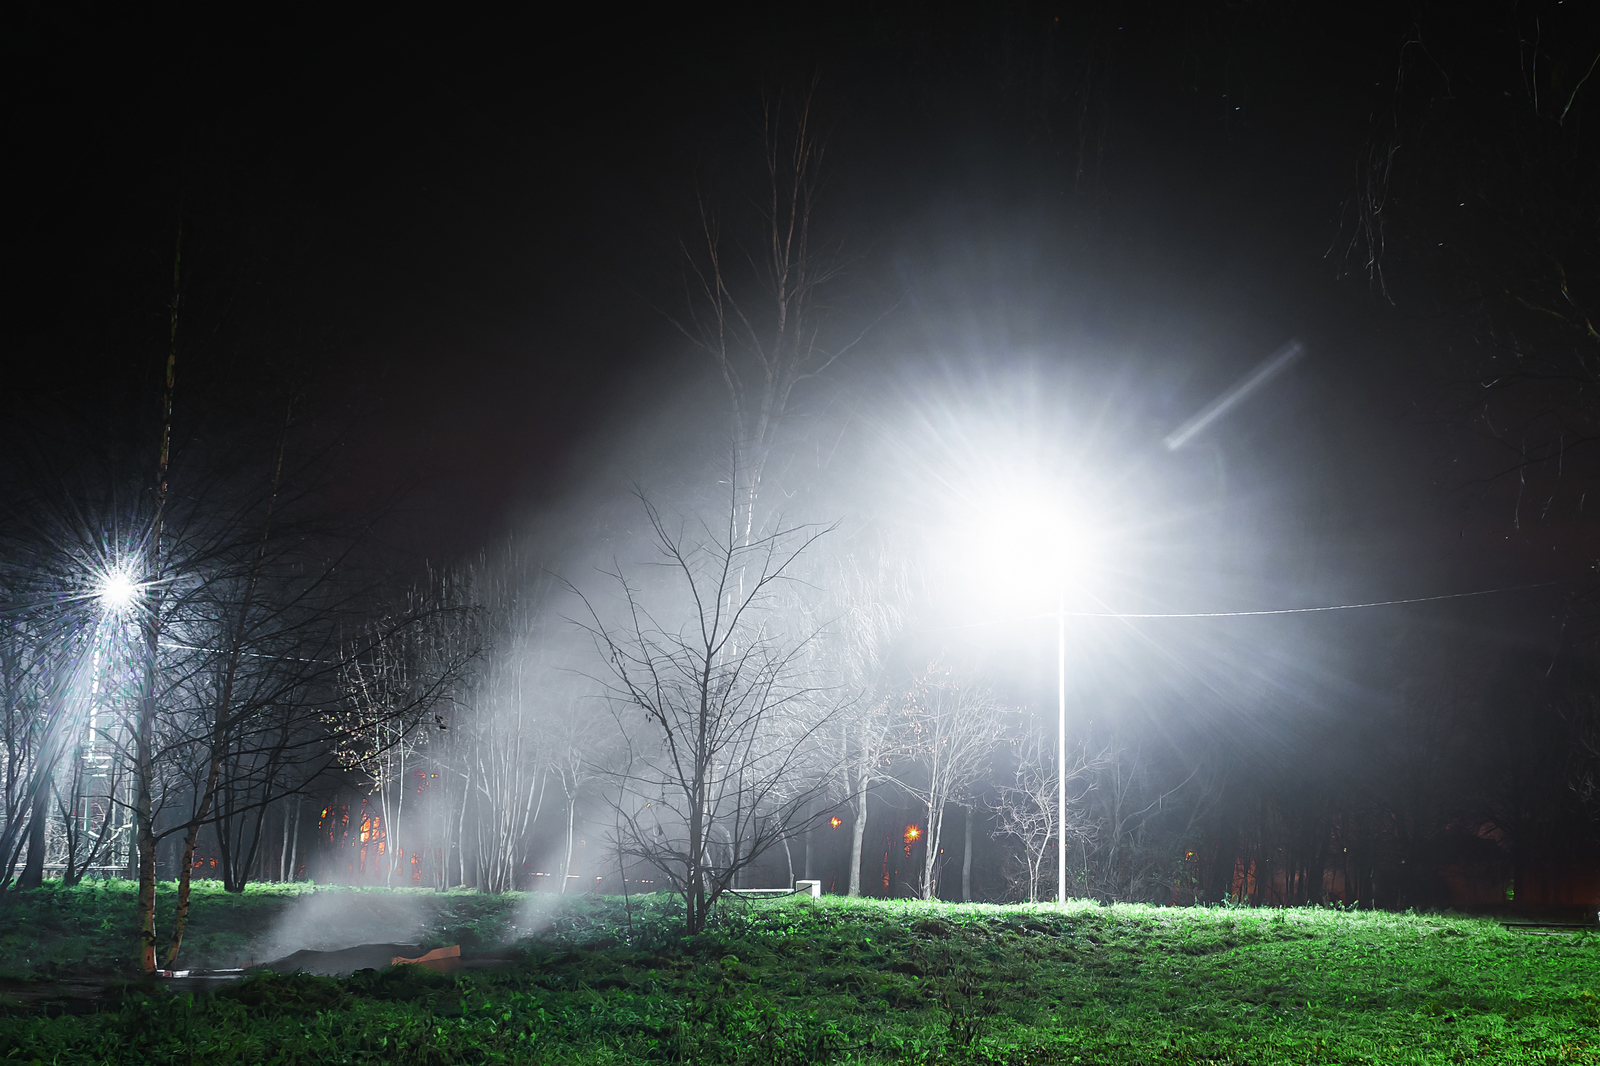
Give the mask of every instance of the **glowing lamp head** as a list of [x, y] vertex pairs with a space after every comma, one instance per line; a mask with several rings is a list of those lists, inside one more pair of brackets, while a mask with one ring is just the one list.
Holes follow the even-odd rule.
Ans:
[[98, 590], [98, 596], [102, 605], [109, 610], [120, 611], [132, 605], [138, 594], [138, 585], [129, 574], [119, 569], [110, 572], [101, 579]]
[[969, 494], [963, 501], [963, 513], [955, 519], [955, 533], [950, 542], [957, 583], [967, 595], [988, 605], [988, 610], [1054, 607], [1054, 601], [1095, 567], [1096, 546], [1086, 534], [1084, 505], [1060, 489], [1054, 489], [1043, 479], [1032, 485], [999, 476], [993, 483]]
[[838, 816], [834, 816], [829, 820], [830, 827], [837, 830], [842, 824], [842, 820]]
[[909, 845], [919, 839], [921, 835], [921, 828], [914, 824], [906, 826], [904, 833], [905, 842]]

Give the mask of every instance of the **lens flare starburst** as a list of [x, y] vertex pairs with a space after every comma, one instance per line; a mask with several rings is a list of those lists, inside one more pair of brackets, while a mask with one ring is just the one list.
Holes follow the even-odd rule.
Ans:
[[117, 611], [125, 610], [133, 604], [139, 593], [139, 585], [129, 573], [121, 569], [113, 569], [103, 576], [98, 583], [97, 594], [102, 605], [108, 610]]

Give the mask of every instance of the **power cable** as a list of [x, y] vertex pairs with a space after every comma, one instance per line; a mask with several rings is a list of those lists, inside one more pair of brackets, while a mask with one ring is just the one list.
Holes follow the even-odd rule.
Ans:
[[1129, 619], [1182, 619], [1251, 617], [1332, 612], [1476, 597], [1547, 587], [1564, 583], [1560, 581], [1546, 582], [1484, 590], [1369, 602], [1290, 608], [1232, 611], [1175, 612], [1055, 611], [924, 630], [921, 632], [937, 632], [973, 628], [1010, 622], [1058, 618], [1064, 613], [1066, 617], [1082, 618]]

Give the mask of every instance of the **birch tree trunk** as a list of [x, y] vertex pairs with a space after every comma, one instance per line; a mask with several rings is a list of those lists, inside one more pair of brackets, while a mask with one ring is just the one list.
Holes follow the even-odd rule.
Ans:
[[862, 893], [862, 872], [866, 857], [864, 853], [864, 844], [867, 822], [868, 793], [863, 790], [857, 794], [853, 810], [852, 843], [849, 890], [847, 894], [851, 897], [860, 897]]

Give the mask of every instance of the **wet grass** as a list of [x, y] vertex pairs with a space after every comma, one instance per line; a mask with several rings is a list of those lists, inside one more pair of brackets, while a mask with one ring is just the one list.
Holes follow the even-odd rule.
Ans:
[[1536, 936], [1461, 917], [1326, 910], [1173, 909], [1072, 903], [1068, 908], [799, 899], [729, 906], [707, 934], [677, 937], [670, 900], [469, 896], [440, 896], [429, 936], [470, 928], [481, 942], [540, 929], [515, 941], [516, 961], [502, 969], [443, 975], [410, 966], [363, 972], [345, 980], [264, 974], [209, 996], [166, 996], [133, 990], [98, 1014], [54, 1017], [18, 1013], [0, 1018], [0, 1044], [13, 1061], [68, 1064], [94, 1062], [689, 1063], [968, 1062], [1016, 1064], [1600, 1063], [1600, 935]]

